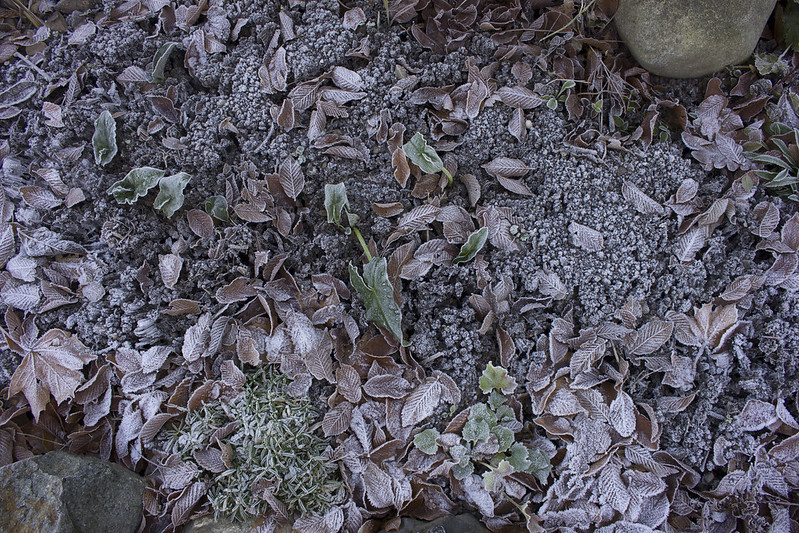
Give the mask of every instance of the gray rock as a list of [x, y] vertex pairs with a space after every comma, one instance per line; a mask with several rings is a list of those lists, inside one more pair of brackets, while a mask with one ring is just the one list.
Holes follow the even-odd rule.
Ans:
[[727, 65], [745, 61], [752, 53], [777, 0], [620, 0], [615, 20], [619, 34], [638, 62], [652, 73], [666, 77], [683, 78], [700, 77], [717, 71]]
[[0, 531], [19, 533], [38, 533], [42, 532], [61, 533], [112, 533], [133, 533], [138, 529], [142, 518], [142, 497], [145, 485], [144, 479], [121, 466], [95, 458], [78, 456], [63, 452], [54, 451], [0, 468]]
[[461, 514], [456, 516], [444, 517], [429, 522], [406, 517], [402, 519], [401, 525], [397, 533], [489, 533], [489, 530], [476, 518], [472, 515], [468, 514]]

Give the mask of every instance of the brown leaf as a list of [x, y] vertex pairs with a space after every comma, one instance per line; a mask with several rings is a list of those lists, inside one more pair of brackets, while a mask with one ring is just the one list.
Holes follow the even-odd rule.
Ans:
[[503, 87], [498, 90], [497, 94], [500, 100], [507, 105], [521, 109], [532, 109], [541, 105], [543, 101], [536, 93], [522, 86], [517, 86], [513, 87]]
[[378, 375], [369, 379], [363, 386], [363, 392], [374, 398], [389, 398], [400, 399], [406, 397], [412, 387], [408, 381], [398, 376], [388, 375]]
[[496, 336], [498, 345], [500, 361], [502, 366], [507, 368], [508, 367], [516, 352], [516, 346], [510, 335], [502, 328], [498, 326], [496, 330]]
[[322, 423], [322, 429], [325, 437], [329, 437], [339, 435], [343, 433], [349, 428], [352, 417], [352, 413], [353, 405], [346, 401], [340, 403], [325, 413]]
[[462, 174], [458, 176], [460, 180], [466, 187], [470, 203], [474, 208], [481, 196], [481, 191], [480, 184], [476, 177], [472, 174]]
[[432, 414], [439, 401], [441, 393], [441, 385], [436, 381], [426, 381], [419, 385], [405, 400], [402, 410], [402, 427], [408, 427], [415, 426]]
[[303, 354], [306, 367], [313, 377], [319, 380], [325, 380], [331, 383], [335, 383], [336, 379], [333, 373], [333, 361], [331, 355], [333, 348], [333, 341], [326, 329], [317, 335], [317, 340], [312, 346], [310, 350]]
[[404, 230], [415, 231], [423, 230], [428, 228], [428, 224], [435, 220], [440, 211], [440, 208], [430, 204], [425, 204], [416, 207], [401, 217], [398, 223], [398, 229]]
[[9, 397], [22, 391], [30, 406], [33, 417], [36, 421], [52, 394], [58, 404], [72, 397], [84, 379], [81, 371], [84, 365], [96, 359], [96, 355], [92, 354], [79, 340], [68, 333], [59, 329], [51, 329], [35, 342], [14, 373], [10, 382], [8, 392]]
[[335, 85], [342, 89], [353, 91], [360, 91], [363, 87], [363, 81], [360, 75], [353, 71], [344, 67], [338, 66], [332, 70], [332, 80]]
[[706, 227], [693, 227], [693, 228], [679, 238], [675, 247], [675, 255], [682, 264], [693, 260], [697, 252], [706, 245], [707, 231]]
[[508, 131], [520, 142], [524, 142], [527, 136], [526, 120], [525, 118], [524, 111], [520, 108], [515, 108], [512, 114], [511, 120], [508, 124]]
[[29, 205], [37, 209], [42, 209], [49, 210], [59, 206], [63, 203], [62, 199], [58, 198], [50, 191], [37, 186], [29, 186], [25, 187], [20, 187], [19, 191], [24, 201]]
[[674, 326], [673, 322], [658, 320], [652, 320], [627, 337], [624, 342], [632, 355], [647, 355], [652, 353], [661, 347], [671, 336]]
[[254, 296], [258, 293], [255, 281], [241, 275], [228, 284], [218, 289], [215, 294], [215, 298], [220, 304], [224, 305], [246, 300]]
[[663, 411], [669, 413], [678, 413], [683, 411], [692, 403], [695, 398], [697, 393], [696, 392], [684, 397], [664, 396], [659, 399], [658, 403]]
[[619, 391], [617, 397], [611, 402], [609, 412], [609, 418], [612, 425], [617, 432], [623, 437], [629, 437], [634, 433], [636, 426], [636, 409], [630, 396], [625, 391]]
[[268, 72], [270, 84], [275, 91], [284, 91], [286, 88], [286, 81], [288, 73], [288, 67], [286, 61], [286, 50], [282, 45], [274, 54], [268, 66]]
[[305, 179], [300, 165], [293, 157], [289, 156], [281, 163], [279, 171], [279, 181], [286, 195], [296, 201], [297, 198], [304, 188], [305, 183]]
[[352, 30], [356, 29], [360, 25], [366, 22], [366, 17], [364, 11], [359, 7], [354, 7], [356, 8], [349, 9], [345, 12], [343, 17], [342, 24], [345, 29]]
[[497, 176], [498, 182], [507, 190], [514, 193], [524, 196], [533, 196], [533, 192], [526, 186], [522, 180], [508, 178], [501, 176]]
[[187, 221], [192, 232], [199, 237], [205, 239], [209, 239], [213, 237], [214, 233], [214, 227], [213, 218], [204, 211], [193, 209], [187, 213]]
[[601, 233], [587, 226], [572, 221], [569, 226], [568, 229], [572, 237], [574, 245], [575, 245], [589, 252], [596, 252], [601, 250], [604, 246], [604, 239]]
[[654, 214], [661, 215], [663, 212], [663, 207], [658, 203], [647, 195], [633, 183], [627, 180], [625, 180], [622, 186], [622, 194], [627, 201], [631, 203], [638, 212], [644, 214]]
[[361, 380], [356, 369], [352, 366], [347, 364], [342, 364], [336, 371], [337, 390], [345, 399], [354, 404], [360, 402], [362, 396], [361, 389]]
[[176, 316], [188, 314], [200, 314], [201, 310], [198, 302], [193, 300], [183, 299], [174, 299], [169, 304], [169, 308], [160, 312], [172, 316]]
[[159, 269], [163, 283], [169, 289], [173, 289], [177, 282], [181, 272], [183, 264], [183, 259], [175, 254], [159, 254]]
[[486, 164], [482, 165], [482, 168], [490, 175], [494, 177], [519, 177], [528, 173], [530, 169], [525, 163], [520, 160], [504, 157], [499, 157]]
[[753, 217], [757, 223], [749, 230], [756, 235], [765, 238], [769, 237], [776, 228], [779, 223], [780, 217], [780, 210], [772, 203], [767, 201], [763, 201], [756, 205], [753, 211]]
[[191, 512], [197, 503], [205, 494], [207, 490], [207, 485], [203, 482], [197, 481], [185, 489], [174, 505], [171, 515], [171, 520], [173, 527], [177, 527], [185, 523], [191, 514]]

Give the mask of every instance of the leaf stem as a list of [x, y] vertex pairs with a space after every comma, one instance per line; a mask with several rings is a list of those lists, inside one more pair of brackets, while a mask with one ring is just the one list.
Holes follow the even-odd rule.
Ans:
[[352, 229], [358, 240], [369, 262], [371, 262], [373, 258], [363, 237], [361, 233], [357, 227], [353, 226], [352, 225]]
[[442, 166], [441, 170], [448, 179], [448, 185], [452, 185], [453, 181], [453, 177], [449, 171], [444, 167]]

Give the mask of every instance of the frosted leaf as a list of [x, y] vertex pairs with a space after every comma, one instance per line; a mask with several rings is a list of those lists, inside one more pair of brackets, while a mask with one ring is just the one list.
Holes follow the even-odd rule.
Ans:
[[141, 197], [145, 196], [149, 190], [157, 185], [159, 180], [165, 175], [165, 171], [150, 167], [133, 168], [123, 179], [116, 182], [108, 189], [108, 192], [113, 195], [116, 201], [121, 204], [130, 204], [134, 203]]
[[154, 208], [169, 218], [183, 205], [184, 199], [183, 190], [190, 180], [192, 176], [184, 172], [179, 172], [177, 174], [161, 178], [159, 182], [159, 193], [156, 197], [153, 204]]
[[41, 293], [38, 285], [31, 283], [20, 283], [12, 280], [5, 283], [0, 292], [0, 296], [6, 304], [22, 311], [33, 311], [39, 303], [41, 299]]
[[429, 204], [424, 204], [413, 209], [401, 217], [398, 222], [398, 229], [415, 231], [427, 229], [428, 225], [435, 220], [440, 212], [440, 208]]
[[214, 225], [212, 217], [207, 213], [198, 209], [192, 209], [187, 214], [187, 221], [192, 232], [199, 237], [205, 239], [211, 239], [214, 235]]
[[352, 365], [342, 364], [336, 371], [337, 390], [345, 399], [354, 404], [359, 403], [362, 396], [361, 389], [361, 380], [356, 369]]
[[366, 497], [370, 504], [378, 509], [390, 508], [394, 502], [394, 496], [391, 477], [372, 462], [368, 460], [363, 475], [364, 483], [366, 491]]
[[507, 178], [503, 176], [497, 176], [498, 181], [502, 187], [511, 192], [524, 196], [533, 196], [533, 192], [525, 185], [523, 181], [515, 179]]
[[441, 393], [441, 385], [436, 381], [421, 383], [410, 395], [406, 397], [402, 410], [401, 418], [403, 427], [415, 426], [432, 414], [439, 401]]
[[640, 328], [626, 339], [626, 344], [632, 355], [647, 355], [652, 353], [662, 346], [671, 336], [674, 325], [671, 321], [652, 320]]
[[218, 289], [215, 294], [217, 302], [224, 305], [243, 301], [254, 296], [258, 293], [256, 288], [256, 284], [252, 279], [241, 276], [235, 279], [228, 284]]
[[359, 7], [357, 7], [352, 9], [348, 9], [344, 14], [342, 24], [345, 29], [352, 30], [356, 29], [360, 25], [366, 22], [366, 17], [364, 11]]
[[340, 403], [325, 413], [322, 423], [322, 429], [325, 437], [329, 437], [339, 435], [343, 433], [349, 428], [352, 416], [353, 405], [345, 401]]
[[524, 142], [527, 136], [526, 120], [525, 118], [524, 111], [520, 108], [515, 108], [508, 124], [508, 131], [520, 142]]
[[49, 210], [59, 206], [63, 203], [62, 199], [58, 198], [50, 191], [37, 186], [29, 186], [27, 187], [20, 187], [19, 191], [24, 201], [30, 206], [37, 209]]
[[439, 436], [439, 432], [434, 428], [429, 428], [419, 433], [415, 436], [413, 441], [416, 448], [428, 455], [432, 455], [435, 454], [438, 448], [437, 440]]
[[406, 397], [412, 387], [410, 383], [401, 377], [392, 375], [377, 375], [367, 380], [363, 387], [363, 392], [374, 398], [389, 398], [400, 399]]
[[298, 162], [293, 157], [289, 156], [281, 163], [279, 171], [279, 181], [286, 195], [296, 201], [297, 198], [302, 191], [305, 185], [305, 177]]
[[779, 223], [780, 217], [780, 211], [772, 202], [763, 201], [756, 205], [753, 211], [753, 216], [755, 220], [755, 225], [749, 230], [754, 234], [764, 238], [769, 237], [776, 228]]
[[622, 186], [622, 194], [627, 201], [630, 202], [637, 211], [643, 214], [655, 214], [659, 215], [663, 213], [663, 207], [657, 202], [647, 195], [632, 182], [625, 180]]
[[183, 264], [183, 259], [175, 254], [159, 254], [159, 269], [163, 283], [169, 289], [173, 289], [175, 286], [179, 278]]
[[18, 254], [7, 261], [6, 269], [10, 275], [21, 281], [30, 283], [35, 281], [36, 277], [36, 269], [38, 265], [37, 261], [22, 254]]
[[542, 271], [537, 272], [538, 284], [538, 290], [544, 295], [552, 298], [556, 300], [560, 300], [565, 299], [568, 295], [567, 289], [558, 276], [553, 272]]
[[95, 131], [92, 140], [95, 160], [96, 164], [104, 166], [111, 162], [118, 150], [116, 140], [116, 123], [110, 112], [106, 110], [99, 115], [95, 122]]
[[335, 85], [342, 89], [353, 91], [360, 91], [363, 87], [363, 80], [359, 74], [344, 67], [338, 66], [333, 69], [332, 76], [332, 80]]
[[481, 192], [480, 183], [474, 175], [470, 174], [461, 174], [459, 177], [460, 181], [465, 185], [471, 206], [475, 206], [481, 197]]
[[327, 330], [317, 334], [317, 341], [312, 345], [311, 350], [303, 354], [306, 366], [313, 377], [319, 380], [325, 380], [331, 383], [335, 383], [335, 378], [333, 372], [333, 361], [331, 355], [333, 348], [333, 342]]
[[174, 504], [171, 515], [171, 521], [174, 528], [185, 523], [190, 516], [193, 509], [199, 500], [204, 496], [207, 491], [207, 485], [203, 482], [197, 482], [194, 483], [184, 491]]
[[774, 405], [755, 399], [749, 399], [740, 414], [735, 418], [738, 425], [742, 430], [752, 432], [761, 430], [774, 423], [778, 420]]
[[601, 469], [598, 480], [601, 497], [617, 511], [623, 514], [629, 506], [631, 497], [628, 490], [620, 476], [620, 467], [611, 461], [608, 465]]
[[636, 418], [635, 414], [636, 410], [632, 400], [628, 394], [623, 391], [619, 391], [618, 396], [610, 403], [609, 418], [611, 423], [615, 430], [623, 437], [628, 437], [632, 435], [636, 427]]
[[658, 403], [660, 407], [664, 412], [671, 413], [678, 413], [683, 411], [692, 403], [696, 396], [696, 392], [692, 394], [684, 397], [666, 396], [659, 398]]
[[196, 324], [188, 328], [185, 334], [182, 349], [182, 354], [185, 360], [190, 363], [199, 359], [204, 352], [208, 344], [210, 336], [211, 316], [208, 312], [199, 318]]
[[799, 434], [787, 438], [770, 449], [769, 454], [775, 461], [781, 464], [786, 464], [796, 460], [799, 455]]
[[573, 244], [590, 252], [595, 252], [601, 250], [604, 246], [604, 239], [601, 233], [587, 226], [572, 221], [568, 228], [573, 240]]
[[496, 94], [502, 102], [509, 106], [524, 109], [531, 109], [540, 106], [543, 102], [540, 96], [534, 92], [522, 86], [515, 86], [513, 87], [503, 87], [498, 90]]
[[690, 230], [678, 239], [675, 249], [675, 255], [682, 264], [693, 260], [697, 252], [705, 246], [707, 235], [707, 231], [706, 227], [696, 226]]
[[530, 168], [523, 161], [516, 159], [504, 157], [499, 157], [486, 164], [482, 165], [482, 168], [490, 175], [494, 177], [499, 177], [501, 176], [506, 178], [523, 176], [529, 172]]
[[592, 369], [595, 364], [604, 356], [607, 346], [606, 340], [602, 339], [593, 341], [582, 344], [579, 349], [575, 351], [570, 360], [570, 375], [571, 379], [575, 379], [578, 374], [586, 372]]

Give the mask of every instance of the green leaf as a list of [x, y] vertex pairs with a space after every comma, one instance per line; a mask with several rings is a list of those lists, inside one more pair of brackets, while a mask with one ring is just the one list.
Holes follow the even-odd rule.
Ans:
[[205, 200], [204, 207], [206, 213], [221, 221], [229, 221], [229, 216], [226, 197], [220, 196], [212, 196]]
[[133, 204], [141, 197], [145, 196], [151, 188], [155, 187], [160, 179], [165, 175], [165, 171], [150, 167], [139, 167], [131, 170], [123, 179], [116, 182], [108, 189], [108, 193], [112, 194], [118, 203], [123, 204]]
[[431, 455], [435, 454], [438, 448], [437, 438], [440, 436], [439, 432], [434, 428], [429, 428], [417, 434], [414, 438], [414, 446], [427, 455]]
[[505, 403], [506, 397], [500, 393], [496, 391], [492, 390], [489, 396], [488, 404], [495, 412]]
[[521, 443], [515, 443], [510, 447], [511, 455], [508, 459], [508, 461], [515, 470], [519, 472], [526, 471], [532, 466], [532, 462], [528, 457], [528, 448]]
[[479, 385], [481, 389], [485, 394], [489, 394], [495, 388], [504, 394], [509, 395], [513, 393], [517, 385], [515, 379], [507, 374], [507, 370], [500, 366], [495, 368], [490, 361], [479, 379]]
[[744, 155], [750, 159], [750, 160], [774, 165], [786, 169], [791, 169], [790, 165], [786, 162], [779, 158], [771, 155], [765, 154], [761, 154], [746, 152], [742, 155]]
[[388, 278], [386, 258], [374, 257], [369, 263], [364, 266], [364, 276], [362, 277], [351, 263], [349, 264], [350, 282], [364, 300], [367, 318], [387, 330], [399, 341], [405, 346], [410, 345], [403, 340], [401, 325], [401, 310], [394, 300], [393, 295], [393, 288]]
[[158, 49], [153, 58], [153, 65], [152, 78], [154, 82], [159, 84], [165, 82], [164, 70], [170, 55], [178, 43], [171, 42], [167, 42]]
[[502, 426], [497, 426], [491, 429], [491, 433], [496, 437], [499, 446], [498, 451], [501, 452], [507, 451], [515, 441], [514, 433], [509, 429]]
[[550, 97], [547, 101], [545, 106], [551, 110], [556, 110], [558, 106], [558, 101], [555, 97]]
[[484, 488], [490, 492], [494, 491], [500, 487], [500, 481], [515, 471], [512, 465], [507, 460], [503, 460], [495, 467], [483, 474]]
[[761, 76], [767, 76], [771, 74], [782, 76], [786, 74], [790, 69], [790, 67], [786, 61], [781, 57], [774, 54], [755, 54], [755, 66]]
[[787, 169], [782, 171], [769, 181], [764, 183], [764, 187], [769, 188], [777, 188], [792, 185], [799, 183], [799, 177], [789, 174]]
[[443, 162], [433, 148], [429, 146], [423, 136], [418, 132], [412, 136], [409, 142], [403, 145], [403, 150], [406, 156], [425, 173], [430, 174], [441, 172], [443, 168]]
[[325, 184], [325, 207], [327, 214], [327, 222], [335, 225], [345, 231], [348, 235], [351, 230], [342, 224], [342, 213], [344, 209], [349, 209], [349, 205], [345, 185], [344, 183], [337, 184]]
[[459, 480], [462, 480], [470, 476], [474, 471], [474, 464], [470, 461], [463, 463], [458, 463], [452, 466], [451, 471], [454, 477]]
[[487, 421], [483, 419], [474, 419], [470, 418], [464, 425], [462, 433], [464, 440], [475, 443], [480, 442], [487, 442], [491, 434], [491, 429]]
[[483, 227], [476, 231], [471, 233], [464, 244], [462, 246], [457, 256], [452, 260], [452, 264], [454, 265], [472, 260], [476, 255], [485, 245], [488, 235], [488, 227]]
[[546, 482], [551, 470], [551, 465], [548, 457], [544, 453], [537, 449], [528, 448], [528, 459], [531, 464], [526, 470], [529, 473], [535, 475], [542, 484], [546, 484]]
[[184, 199], [183, 190], [192, 176], [184, 172], [179, 172], [177, 174], [162, 178], [159, 183], [159, 193], [155, 199], [154, 204], [154, 208], [169, 218], [183, 205]]
[[116, 123], [110, 112], [106, 110], [99, 115], [95, 122], [95, 131], [92, 138], [95, 160], [96, 164], [104, 166], [111, 162], [118, 151], [116, 140]]

